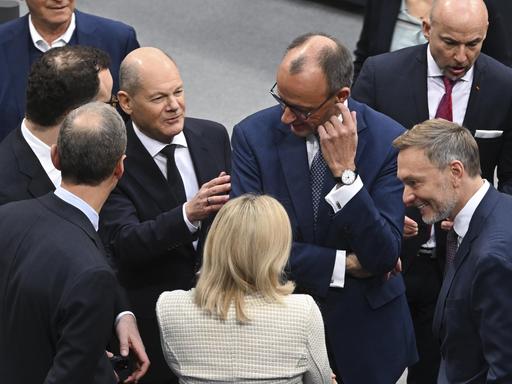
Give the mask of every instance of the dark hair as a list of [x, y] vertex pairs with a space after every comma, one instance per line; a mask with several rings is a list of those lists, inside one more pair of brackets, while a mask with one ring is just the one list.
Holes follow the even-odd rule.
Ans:
[[127, 142], [125, 125], [121, 117], [113, 107], [101, 102], [93, 102], [84, 105], [69, 113], [62, 123], [57, 143], [62, 179], [77, 185], [85, 185], [96, 186], [111, 175], [116, 165], [121, 158], [125, 151]]
[[[329, 93], [333, 94], [344, 87], [350, 87], [352, 83], [353, 73], [353, 61], [350, 51], [337, 39], [325, 33], [308, 33], [300, 36], [293, 40], [291, 44], [286, 48], [286, 53], [293, 49], [300, 47], [307, 43], [310, 39], [316, 36], [322, 36], [331, 40], [336, 46], [326, 45], [319, 50], [319, 52], [315, 58], [317, 63], [326, 77]], [[302, 71], [305, 63], [307, 62], [306, 57], [300, 56], [292, 62], [290, 68], [291, 73], [298, 73]]]
[[73, 109], [93, 99], [98, 94], [100, 83], [97, 72], [110, 66], [110, 59], [108, 54], [99, 49], [91, 47], [67, 45], [63, 47], [54, 48], [45, 53], [40, 59], [33, 64], [29, 75], [27, 88], [26, 117], [38, 125], [44, 127], [56, 125]]

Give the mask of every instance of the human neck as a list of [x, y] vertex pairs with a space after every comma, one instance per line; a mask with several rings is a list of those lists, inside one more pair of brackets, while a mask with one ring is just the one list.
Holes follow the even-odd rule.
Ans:
[[34, 26], [37, 31], [46, 42], [49, 45], [65, 33], [71, 22], [71, 18], [64, 23], [54, 25], [42, 22], [32, 17], [32, 22]]
[[32, 134], [47, 145], [51, 147], [52, 145], [57, 143], [57, 140], [61, 124], [59, 124], [47, 127], [44, 127], [37, 124], [26, 118], [25, 123], [26, 126]]
[[103, 182], [96, 186], [83, 185], [79, 185], [75, 184], [62, 180], [61, 187], [72, 193], [84, 201], [94, 209], [98, 214], [113, 188], [108, 180]]

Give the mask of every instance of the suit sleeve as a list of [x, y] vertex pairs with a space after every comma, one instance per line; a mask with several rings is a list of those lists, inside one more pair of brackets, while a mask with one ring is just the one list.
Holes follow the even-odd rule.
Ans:
[[[112, 272], [104, 269], [94, 268], [82, 273], [68, 290], [63, 294], [56, 317], [57, 318], [58, 336], [55, 358], [43, 384], [88, 384], [92, 383], [100, 365], [100, 359], [106, 359], [105, 348], [110, 337], [114, 318], [114, 308], [116, 289], [116, 279]], [[112, 383], [116, 382], [112, 372]]]
[[103, 208], [101, 214], [100, 234], [104, 243], [113, 253], [112, 257], [122, 264], [138, 265], [147, 263], [180, 246], [192, 243], [194, 239], [184, 220], [182, 212], [182, 205], [159, 214], [153, 219], [144, 220], [139, 215], [133, 199], [119, 184], [111, 194]]
[[512, 289], [512, 264], [504, 248], [499, 254], [489, 254], [482, 258], [482, 262], [477, 267], [473, 283], [471, 285], [471, 306], [473, 314], [473, 318], [477, 323], [484, 356], [488, 366], [487, 378], [486, 383], [499, 383], [512, 382], [512, 372], [509, 365], [512, 360], [512, 331], [512, 307], [510, 303], [510, 293]]

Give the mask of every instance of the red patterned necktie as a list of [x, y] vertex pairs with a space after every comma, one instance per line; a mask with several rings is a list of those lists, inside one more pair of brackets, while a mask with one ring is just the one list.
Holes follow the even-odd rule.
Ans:
[[445, 93], [441, 99], [437, 109], [435, 117], [438, 118], [442, 118], [449, 121], [453, 121], [452, 108], [452, 91], [453, 87], [457, 80], [451, 80], [446, 77], [443, 77], [443, 81], [445, 88]]

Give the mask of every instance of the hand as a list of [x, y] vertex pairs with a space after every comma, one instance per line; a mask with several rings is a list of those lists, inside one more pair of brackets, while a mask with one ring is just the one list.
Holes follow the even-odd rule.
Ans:
[[336, 377], [336, 376], [333, 372], [331, 376], [332, 382], [332, 384], [337, 384]]
[[372, 276], [370, 273], [363, 269], [357, 257], [354, 253], [348, 253], [346, 257], [346, 272], [350, 274], [352, 276], [358, 278], [366, 278]]
[[120, 343], [120, 354], [123, 356], [128, 356], [130, 350], [131, 351], [136, 360], [135, 368], [131, 375], [123, 382], [128, 383], [137, 383], [140, 379], [148, 370], [150, 363], [149, 359], [147, 355], [137, 327], [136, 321], [133, 315], [130, 314], [126, 314], [121, 317], [116, 325], [116, 333]]
[[390, 279], [393, 276], [395, 276], [402, 272], [402, 265], [400, 257], [399, 259], [398, 257], [397, 262], [394, 268], [384, 276], [384, 280], [386, 281]]
[[204, 219], [213, 213], [217, 212], [229, 199], [229, 192], [231, 188], [230, 180], [230, 176], [224, 172], [220, 172], [219, 176], [202, 185], [197, 194], [189, 201], [185, 204], [185, 212], [189, 221], [193, 223]]
[[358, 138], [357, 133], [357, 127], [356, 112], [350, 112], [348, 108], [342, 103], [335, 104], [339, 108], [342, 117], [342, 121], [335, 115], [331, 116], [330, 119], [318, 127], [318, 132], [320, 140], [320, 145], [323, 156], [333, 175], [339, 177], [344, 170], [349, 169], [355, 170], [355, 158], [357, 147]]
[[414, 236], [418, 235], [418, 223], [406, 216], [405, 217], [404, 222], [403, 237], [406, 238], [414, 237]]
[[455, 223], [451, 220], [443, 220], [440, 225], [441, 229], [448, 231], [451, 230], [454, 224]]

